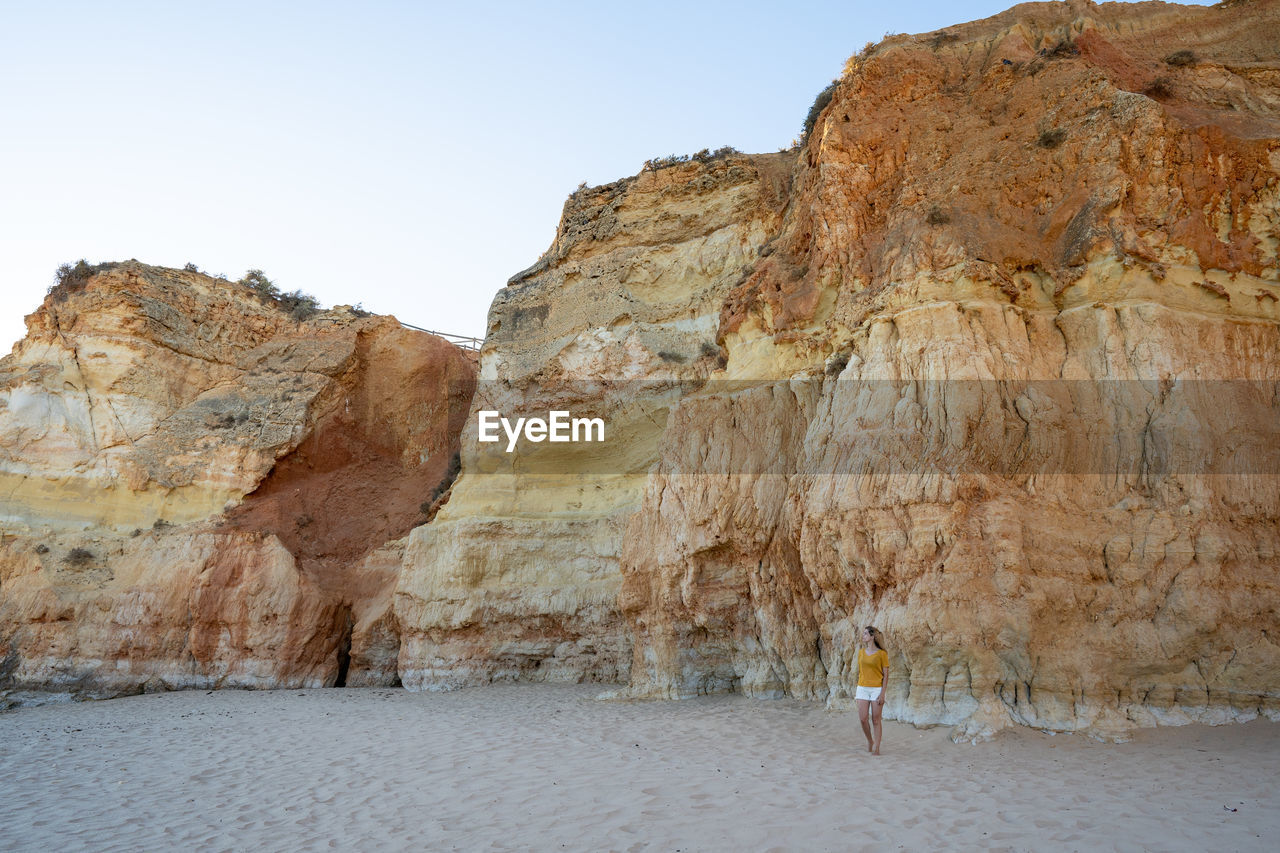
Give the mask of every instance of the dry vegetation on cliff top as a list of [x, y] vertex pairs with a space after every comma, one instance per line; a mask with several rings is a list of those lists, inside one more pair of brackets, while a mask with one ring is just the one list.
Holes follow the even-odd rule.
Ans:
[[[220, 275], [210, 276], [204, 273], [194, 263], [187, 263], [182, 272], [195, 273], [215, 281], [240, 286], [260, 297], [265, 304], [274, 305], [299, 322], [314, 316], [322, 311], [319, 301], [312, 295], [299, 290], [284, 292], [259, 269], [249, 269], [242, 278], [233, 282]], [[58, 267], [55, 274], [55, 283], [48, 289], [48, 295], [56, 302], [64, 302], [70, 295], [82, 291], [93, 275], [114, 269], [121, 264], [113, 261], [90, 265], [84, 258], [74, 264], [66, 263]], [[356, 308], [355, 313], [361, 316], [372, 316]]]

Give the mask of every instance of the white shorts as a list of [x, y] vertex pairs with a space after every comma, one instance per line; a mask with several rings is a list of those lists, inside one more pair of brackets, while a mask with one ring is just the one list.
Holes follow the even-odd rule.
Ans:
[[882, 688], [878, 687], [872, 687], [856, 686], [855, 700], [863, 700], [874, 701], [879, 698]]

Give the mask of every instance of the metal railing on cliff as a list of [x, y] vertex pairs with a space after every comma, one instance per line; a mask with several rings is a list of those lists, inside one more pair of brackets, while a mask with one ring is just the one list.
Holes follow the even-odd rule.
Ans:
[[434, 335], [442, 338], [460, 347], [475, 351], [480, 351], [485, 339], [426, 329], [400, 321], [400, 324], [404, 327]]

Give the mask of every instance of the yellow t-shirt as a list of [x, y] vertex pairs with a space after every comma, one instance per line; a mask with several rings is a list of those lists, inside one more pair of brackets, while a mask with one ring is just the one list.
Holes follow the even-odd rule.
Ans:
[[888, 664], [888, 656], [885, 650], [879, 649], [873, 654], [868, 655], [863, 647], [859, 647], [857, 660], [858, 664], [858, 678], [857, 685], [861, 687], [880, 687]]

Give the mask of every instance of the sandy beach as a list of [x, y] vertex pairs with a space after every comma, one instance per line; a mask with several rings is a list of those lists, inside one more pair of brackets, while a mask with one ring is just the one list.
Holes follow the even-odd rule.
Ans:
[[12, 850], [321, 850], [325, 849], [594, 850], [621, 851], [939, 849], [1040, 850], [1274, 850], [1280, 841], [1280, 727], [1266, 721], [1215, 728], [1196, 726], [1143, 731], [1131, 743], [1113, 744], [1028, 731], [1003, 734], [985, 745], [952, 745], [945, 729], [922, 730], [888, 722], [881, 758], [869, 757], [854, 714], [828, 712], [818, 704], [718, 696], [680, 702], [598, 702], [599, 686], [522, 685], [415, 694], [400, 689], [183, 692], [22, 709], [0, 714], [0, 846]]

